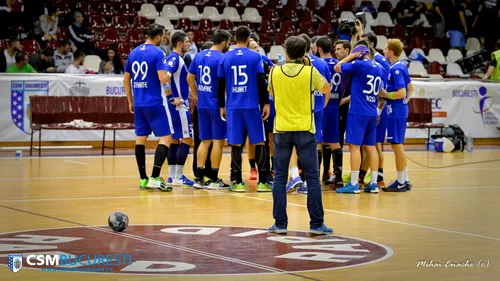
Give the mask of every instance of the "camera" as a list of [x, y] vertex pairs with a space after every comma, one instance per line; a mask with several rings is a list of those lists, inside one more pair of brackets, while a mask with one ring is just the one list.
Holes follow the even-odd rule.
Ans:
[[359, 12], [355, 14], [355, 17], [345, 18], [340, 21], [339, 27], [339, 31], [344, 34], [353, 35], [356, 33], [356, 22], [358, 21], [363, 25], [361, 26], [366, 26], [366, 20], [364, 12]]

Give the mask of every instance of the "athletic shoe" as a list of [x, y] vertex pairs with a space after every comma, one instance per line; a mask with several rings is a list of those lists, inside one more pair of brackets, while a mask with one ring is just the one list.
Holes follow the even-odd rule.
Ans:
[[342, 180], [344, 184], [348, 184], [346, 183], [350, 182], [351, 176], [350, 172], [349, 174], [342, 176]]
[[257, 180], [257, 170], [254, 168], [252, 168], [250, 173], [249, 180]]
[[385, 183], [382, 179], [382, 181], [378, 181], [377, 184], [379, 188], [379, 189], [387, 187], [385, 185]]
[[360, 187], [360, 189], [363, 189], [365, 187], [365, 183], [363, 181], [362, 182], [360, 178], [358, 178], [358, 183]]
[[286, 190], [288, 193], [292, 193], [293, 192], [298, 188], [304, 184], [300, 177], [296, 177], [298, 178], [292, 179], [290, 180], [286, 188]]
[[336, 192], [339, 193], [360, 194], [360, 186], [358, 183], [355, 185], [354, 186], [349, 182], [346, 186], [339, 188], [336, 189]]
[[325, 182], [324, 180], [324, 184], [327, 185], [331, 185], [335, 182], [335, 178], [336, 179], [334, 175], [331, 175]]
[[141, 179], [140, 182], [140, 189], [143, 190], [149, 188], [147, 187], [149, 180], [148, 178], [144, 179]]
[[371, 179], [371, 174], [372, 173], [368, 172], [367, 173], [365, 176], [364, 181], [364, 185], [370, 185]]
[[364, 192], [367, 193], [379, 193], [379, 189], [377, 184], [370, 184], [364, 187]]
[[412, 189], [412, 185], [410, 181], [406, 181], [406, 186], [408, 191], [410, 191]]
[[335, 190], [338, 188], [342, 188], [344, 185], [343, 181], [337, 181], [333, 183], [330, 187], [330, 189]]
[[195, 179], [193, 186], [194, 188], [199, 189], [206, 189], [209, 183], [203, 180], [196, 178]]
[[183, 175], [182, 175], [180, 179], [174, 179], [172, 182], [173, 185], [176, 186], [180, 186], [184, 185], [189, 186], [193, 186], [195, 182], [191, 180], [190, 180]]
[[307, 186], [307, 182], [304, 182], [303, 185], [302, 185], [297, 188], [297, 192], [301, 194], [307, 194], [308, 191]]
[[222, 179], [219, 179], [215, 182], [210, 182], [210, 183], [207, 188], [209, 190], [227, 189], [229, 188], [229, 185], [223, 182]]
[[387, 187], [381, 189], [385, 192], [405, 192], [407, 191], [407, 187], [406, 183], [401, 185], [397, 180], [393, 182]]
[[309, 234], [320, 235], [333, 234], [333, 229], [328, 227], [327, 226], [323, 224], [322, 226], [315, 228], [310, 228]]
[[278, 227], [275, 225], [271, 226], [268, 230], [270, 233], [283, 234], [287, 234], [287, 228], [285, 227]]
[[243, 183], [239, 183], [239, 184], [234, 183], [233, 185], [229, 187], [229, 191], [235, 192], [239, 192], [241, 193], [246, 192], [245, 187]]
[[325, 185], [331, 184], [332, 183], [328, 183], [332, 176], [330, 171], [325, 172], [324, 170], [323, 174], [322, 181]]
[[147, 188], [151, 188], [158, 189], [162, 191], [172, 191], [172, 186], [169, 184], [165, 183], [164, 179], [160, 177], [156, 177], [158, 178], [150, 178], [148, 182]]
[[269, 182], [265, 183], [261, 183], [259, 182], [257, 186], [257, 192], [272, 192], [272, 187], [270, 183]]

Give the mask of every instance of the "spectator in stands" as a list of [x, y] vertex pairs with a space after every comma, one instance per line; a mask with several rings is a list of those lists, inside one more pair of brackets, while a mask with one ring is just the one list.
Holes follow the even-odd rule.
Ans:
[[203, 43], [201, 47], [201, 51], [208, 49], [209, 49], [215, 44], [211, 41], [207, 41]]
[[465, 11], [465, 15], [467, 30], [467, 37], [470, 37], [475, 36], [476, 31], [475, 33], [474, 27], [473, 29], [475, 19], [478, 12], [479, 6], [479, 4], [477, 0], [462, 0], [460, 4], [464, 7]]
[[56, 72], [56, 68], [55, 66], [53, 56], [54, 58], [54, 50], [53, 50], [49, 48], [45, 48], [44, 50], [36, 52], [36, 53], [31, 56], [30, 63], [37, 72], [42, 73], [54, 73]]
[[479, 6], [477, 15], [473, 25], [478, 30], [478, 34], [480, 38], [481, 43], [485, 46], [488, 51], [493, 51], [493, 48], [496, 41], [498, 39], [499, 33], [497, 29], [500, 18], [500, 0], [483, 0]]
[[15, 57], [16, 53], [22, 51], [22, 47], [19, 40], [15, 39], [11, 39], [13, 40], [10, 40], [8, 45], [8, 49], [4, 50], [4, 54], [6, 61], [6, 68], [8, 68], [8, 67], [16, 62]]
[[[124, 68], [119, 56], [118, 52], [114, 49], [110, 47], [107, 51], [107, 58], [101, 62], [99, 69], [99, 74], [108, 74], [112, 73], [117, 74], [123, 74], [124, 72]], [[105, 71], [105, 67], [107, 63], [110, 63], [111, 67], [111, 69], [110, 73], [106, 73]]]
[[70, 37], [70, 41], [72, 42], [73, 46], [73, 51], [80, 50], [88, 54], [94, 54], [93, 46], [91, 41], [93, 38], [93, 34], [87, 28], [83, 23], [84, 19], [82, 13], [78, 12], [75, 12], [73, 17], [74, 21], [69, 27], [68, 29]]
[[185, 54], [184, 59], [187, 67], [189, 67], [189, 66], [191, 62], [199, 51], [199, 47], [197, 43], [194, 40], [194, 33], [192, 30], [188, 30], [187, 33], [190, 44], [189, 49], [188, 47], [188, 52]]
[[444, 4], [445, 1], [441, 0], [435, 0], [433, 3], [433, 20], [434, 18], [433, 30], [434, 36], [440, 38], [444, 38], [445, 34], [445, 20], [444, 15], [442, 11], [446, 8]]
[[500, 39], [498, 39], [495, 45], [496, 51], [494, 51], [491, 55], [492, 61], [489, 66], [486, 74], [483, 79], [483, 81], [488, 81], [488, 79], [491, 79], [491, 81], [500, 82]]
[[397, 22], [398, 24], [405, 25], [413, 25], [417, 19], [419, 19], [420, 15], [417, 11], [417, 4], [415, 1], [411, 0], [401, 0], [396, 6]]
[[255, 33], [252, 33], [250, 36], [250, 38], [254, 40], [257, 44], [258, 46], [258, 50], [256, 51], [260, 53], [260, 54], [265, 56], [266, 54], [264, 50], [260, 45], [260, 40], [259, 36]]
[[65, 72], [67, 74], [85, 74], [86, 72], [85, 68], [83, 66], [85, 59], [86, 54], [82, 51], [79, 51], [75, 52], [74, 60], [72, 64], [68, 66]]
[[43, 33], [42, 41], [57, 41], [57, 35], [56, 35], [58, 27], [59, 15], [59, 10], [56, 8], [58, 7], [50, 6], [46, 9], [48, 9], [48, 14], [41, 15], [39, 19], [40, 21], [40, 27]]
[[168, 56], [173, 50], [171, 43], [171, 37], [170, 32], [166, 31], [164, 35], [163, 36], [162, 42], [160, 43], [159, 48], [163, 50], [164, 51], [166, 56], [168, 57]]
[[55, 51], [54, 56], [54, 62], [56, 67], [56, 71], [59, 73], [65, 73], [66, 70], [68, 66], [72, 64], [74, 60], [73, 54], [71, 51], [71, 45], [69, 41], [70, 40], [64, 40], [62, 41], [61, 41], [57, 50]]
[[15, 58], [15, 63], [9, 66], [6, 71], [8, 73], [36, 73], [36, 71], [28, 62], [28, 55], [21, 51], [16, 53]]
[[450, 44], [452, 48], [465, 48], [465, 36], [468, 32], [465, 18], [465, 9], [462, 5], [458, 4], [458, 0], [448, 0], [445, 7], [443, 12], [444, 16], [445, 28], [446, 32], [450, 39]]

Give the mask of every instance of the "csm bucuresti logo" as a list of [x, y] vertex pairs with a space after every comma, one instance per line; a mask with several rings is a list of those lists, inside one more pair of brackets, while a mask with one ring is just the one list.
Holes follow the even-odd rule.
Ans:
[[8, 266], [11, 271], [15, 273], [21, 270], [22, 268], [22, 254], [9, 254], [8, 257]]

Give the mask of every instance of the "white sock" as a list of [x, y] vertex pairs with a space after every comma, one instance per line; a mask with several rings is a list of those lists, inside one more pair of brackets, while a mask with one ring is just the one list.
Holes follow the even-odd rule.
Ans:
[[184, 167], [183, 165], [176, 165], [176, 170], [175, 177], [176, 179], [180, 179], [183, 175]]
[[169, 177], [173, 179], [175, 179], [176, 170], [176, 166], [174, 165], [170, 165], [168, 166], [169, 172]]
[[397, 180], [400, 184], [404, 184], [405, 183], [405, 179], [403, 178], [405, 178], [404, 174], [405, 176], [405, 172], [404, 171], [400, 172], [398, 170], [397, 175]]
[[294, 179], [300, 177], [299, 172], [299, 170], [296, 166], [295, 168], [291, 168], [292, 179]]
[[378, 173], [377, 171], [375, 172], [372, 171], [371, 184], [377, 184], [377, 179]]
[[359, 175], [359, 171], [351, 171], [351, 185], [353, 185], [353, 186], [357, 184], [358, 182]]
[[406, 182], [410, 181], [409, 180], [408, 174], [408, 170], [407, 165], [404, 170], [404, 177]]

